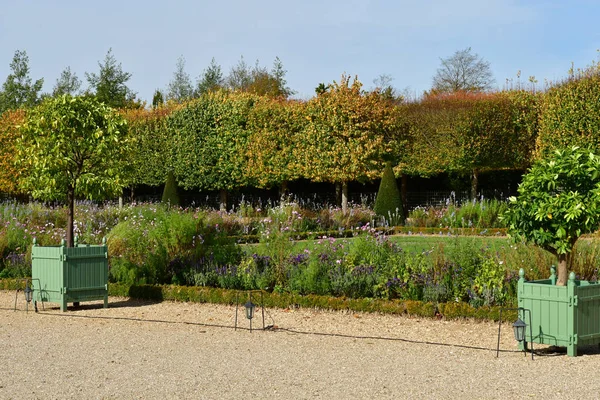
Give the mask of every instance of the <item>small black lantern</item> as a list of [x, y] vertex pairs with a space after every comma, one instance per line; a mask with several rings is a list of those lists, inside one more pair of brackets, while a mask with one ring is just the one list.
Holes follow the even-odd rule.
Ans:
[[525, 322], [523, 322], [519, 317], [516, 322], [513, 324], [513, 328], [515, 340], [519, 342], [523, 342], [525, 339], [525, 332], [527, 325]]
[[29, 282], [27, 282], [26, 285], [24, 292], [25, 294], [26, 302], [29, 303], [32, 301], [32, 297], [33, 291], [29, 285]]
[[245, 304], [246, 316], [247, 319], [252, 320], [254, 316], [255, 306], [255, 304], [250, 301], [252, 300], [248, 300]]

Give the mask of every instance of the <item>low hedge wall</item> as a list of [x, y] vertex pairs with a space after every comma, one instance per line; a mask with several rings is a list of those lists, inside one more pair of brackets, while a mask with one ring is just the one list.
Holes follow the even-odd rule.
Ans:
[[[284, 293], [264, 292], [264, 307], [285, 308], [296, 307], [332, 310], [349, 310], [359, 312], [374, 312], [431, 318], [459, 319], [464, 318], [497, 321], [499, 317], [500, 307], [490, 307], [486, 306], [475, 308], [466, 303], [456, 302], [433, 304], [435, 303], [406, 300], [358, 299], [311, 295], [298, 295], [291, 293]], [[108, 295], [112, 296], [161, 301], [174, 301], [204, 303], [224, 304], [231, 305], [235, 304], [237, 291], [217, 288], [167, 285], [134, 285], [130, 286], [111, 282]], [[24, 280], [4, 279], [0, 281], [0, 290], [12, 290], [23, 289]], [[516, 313], [512, 311], [506, 311], [504, 320], [516, 319]]]

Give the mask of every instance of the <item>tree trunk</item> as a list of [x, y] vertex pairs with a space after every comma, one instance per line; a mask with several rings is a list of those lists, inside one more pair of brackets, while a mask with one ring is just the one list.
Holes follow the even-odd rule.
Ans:
[[474, 202], [477, 198], [478, 188], [478, 171], [474, 168], [472, 172], [471, 183], [471, 198]]
[[288, 198], [288, 182], [286, 181], [282, 181], [281, 183], [280, 190], [279, 195], [280, 193], [280, 205], [282, 206], [287, 202]]
[[67, 207], [68, 205], [67, 214], [67, 220], [66, 239], [67, 247], [74, 247], [74, 214], [75, 192], [75, 188], [70, 186], [67, 191]]
[[339, 183], [335, 183], [335, 205], [339, 207], [341, 206], [342, 198], [342, 185]]
[[401, 200], [402, 204], [403, 220], [405, 222], [408, 217], [407, 196], [407, 178], [406, 174], [402, 174], [401, 177]]
[[219, 203], [219, 207], [220, 211], [222, 211], [226, 212], [227, 210], [227, 190], [223, 189], [221, 189], [219, 193], [220, 199]]
[[342, 186], [342, 198], [341, 200], [342, 212], [344, 215], [348, 213], [348, 183], [343, 181]]
[[568, 259], [568, 255], [566, 254], [559, 254], [557, 255], [558, 259], [557, 281], [556, 284], [558, 286], [564, 286], [567, 284], [568, 278], [568, 271], [567, 267]]

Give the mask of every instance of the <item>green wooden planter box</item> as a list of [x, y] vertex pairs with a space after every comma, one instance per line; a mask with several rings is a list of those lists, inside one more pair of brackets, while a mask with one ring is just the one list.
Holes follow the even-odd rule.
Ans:
[[[70, 248], [65, 246], [64, 239], [60, 246], [52, 247], [38, 246], [34, 238], [34, 244], [32, 248], [32, 283], [34, 287], [34, 300], [40, 300], [46, 302], [59, 303], [61, 311], [67, 311], [67, 303], [76, 303], [97, 300], [104, 300], [104, 307], [108, 307], [108, 256], [106, 243], [104, 239], [102, 245], [80, 245]], [[36, 283], [40, 287], [35, 287]]]
[[[531, 316], [533, 339], [528, 328], [526, 330], [526, 340], [530, 342], [565, 347], [569, 356], [576, 356], [578, 346], [582, 346], [600, 344], [600, 283], [575, 279], [575, 274], [571, 273], [566, 286], [556, 286], [556, 276], [554, 266], [550, 279], [525, 282], [523, 269], [519, 270], [518, 293], [518, 306], [530, 310]], [[527, 317], [524, 322], [529, 323]]]

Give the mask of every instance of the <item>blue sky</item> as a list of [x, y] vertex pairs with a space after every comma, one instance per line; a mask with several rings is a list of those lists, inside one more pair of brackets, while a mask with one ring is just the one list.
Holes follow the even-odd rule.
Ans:
[[554, 81], [565, 77], [572, 62], [576, 67], [584, 67], [597, 60], [600, 37], [597, 20], [600, 15], [600, 1], [437, 0], [402, 1], [308, 0], [218, 1], [184, 0], [158, 1], [0, 0], [0, 83], [10, 74], [9, 64], [16, 49], [25, 50], [29, 56], [32, 79], [45, 78], [44, 91], [51, 91], [62, 70], [68, 66], [85, 82], [84, 72], [99, 72], [98, 62], [103, 60], [110, 47], [125, 71], [133, 73], [129, 86], [142, 99], [150, 101], [154, 90], [166, 88], [173, 75], [178, 57], [182, 55], [186, 61], [186, 69], [194, 81], [215, 57], [225, 74], [243, 57], [250, 66], [258, 59], [262, 66], [270, 67], [278, 55], [286, 69], [288, 85], [302, 98], [311, 98], [318, 83], [339, 80], [342, 73], [357, 75], [366, 88], [373, 87], [373, 79], [382, 74], [391, 74], [395, 88], [418, 94], [429, 88], [441, 58], [451, 56], [455, 51], [469, 47], [490, 63], [499, 89], [520, 70], [522, 82], [534, 75], [542, 87], [544, 80]]

